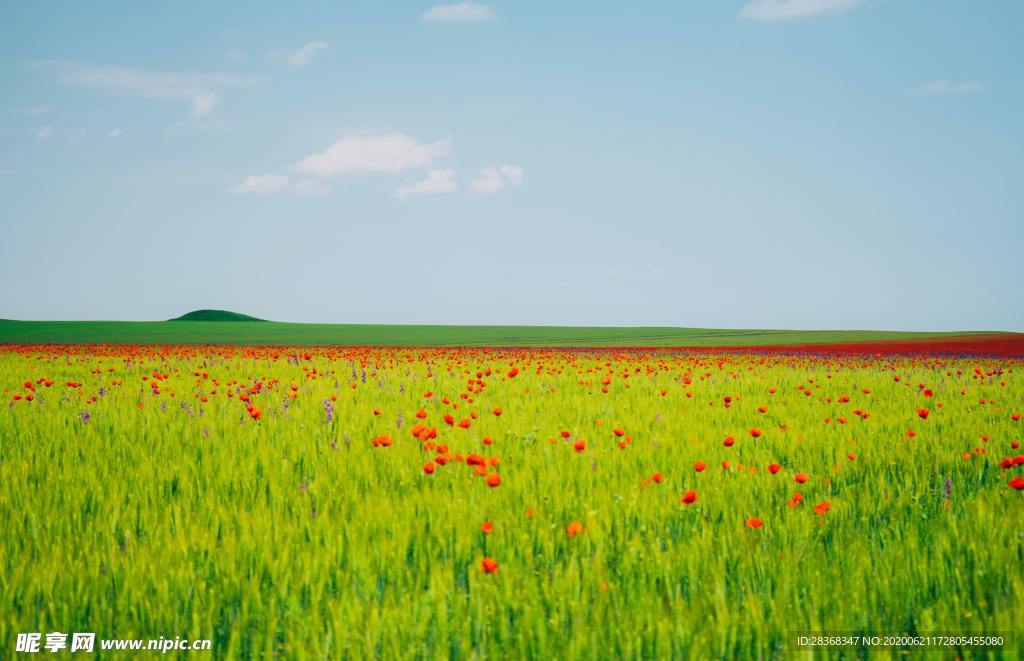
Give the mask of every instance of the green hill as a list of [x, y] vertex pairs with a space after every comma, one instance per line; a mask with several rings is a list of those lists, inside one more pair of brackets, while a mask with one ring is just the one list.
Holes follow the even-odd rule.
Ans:
[[265, 320], [232, 311], [209, 309], [203, 309], [190, 312], [168, 321], [198, 321], [231, 322], [264, 322]]

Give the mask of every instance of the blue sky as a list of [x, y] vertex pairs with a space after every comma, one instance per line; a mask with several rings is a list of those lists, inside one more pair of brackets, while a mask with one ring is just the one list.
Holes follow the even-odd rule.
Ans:
[[278, 320], [383, 323], [495, 323], [735, 327], [1024, 330], [1022, 241], [1024, 233], [1023, 3], [1014, 1], [880, 0], [698, 0], [632, 3], [519, 1], [484, 3], [379, 2], [269, 3], [4, 3], [0, 13], [0, 317], [28, 319], [163, 319], [200, 307], [226, 308]]

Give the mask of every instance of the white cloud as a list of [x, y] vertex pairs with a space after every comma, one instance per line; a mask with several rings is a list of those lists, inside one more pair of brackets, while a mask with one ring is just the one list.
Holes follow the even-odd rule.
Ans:
[[245, 53], [238, 49], [234, 49], [229, 51], [225, 54], [225, 58], [230, 62], [239, 63], [246, 61], [246, 57]]
[[118, 127], [113, 129], [108, 132], [108, 137], [117, 139], [121, 134], [121, 131]]
[[478, 22], [495, 20], [498, 16], [492, 7], [467, 1], [458, 4], [438, 5], [429, 9], [421, 15], [424, 20], [439, 22]]
[[454, 192], [457, 188], [454, 170], [449, 169], [445, 170], [432, 170], [427, 173], [426, 179], [414, 184], [399, 188], [395, 193], [395, 197], [402, 199], [412, 196], [447, 193]]
[[329, 43], [325, 41], [314, 41], [306, 44], [294, 51], [289, 51], [281, 49], [272, 52], [269, 56], [271, 60], [297, 68], [303, 68], [309, 64], [319, 54], [329, 49]]
[[211, 113], [214, 108], [219, 104], [219, 97], [211, 92], [192, 96], [192, 116], [197, 118], [205, 116]]
[[236, 193], [250, 193], [265, 194], [278, 192], [285, 189], [289, 182], [289, 177], [285, 175], [265, 174], [267, 175], [253, 175], [248, 177], [239, 185], [229, 188], [229, 192]]
[[783, 20], [828, 13], [834, 13], [847, 10], [859, 4], [860, 0], [750, 0], [743, 8], [740, 13], [740, 18], [767, 21]]
[[470, 182], [469, 187], [472, 192], [483, 195], [492, 195], [497, 193], [506, 186], [518, 186], [522, 184], [524, 176], [523, 168], [506, 164], [501, 166], [484, 168], [479, 171], [479, 175]]
[[45, 140], [50, 138], [53, 134], [53, 130], [51, 126], [48, 125], [43, 127], [36, 131], [36, 138]]
[[920, 85], [912, 90], [912, 94], [923, 95], [956, 94], [966, 94], [979, 93], [987, 90], [987, 85], [979, 81], [954, 82], [945, 80], [937, 80]]
[[357, 134], [343, 138], [321, 153], [307, 156], [294, 166], [295, 171], [323, 178], [328, 178], [345, 174], [355, 174], [376, 172], [395, 173], [429, 166], [432, 161], [445, 155], [450, 151], [451, 137], [429, 144], [419, 143], [415, 138], [402, 134], [377, 136]]

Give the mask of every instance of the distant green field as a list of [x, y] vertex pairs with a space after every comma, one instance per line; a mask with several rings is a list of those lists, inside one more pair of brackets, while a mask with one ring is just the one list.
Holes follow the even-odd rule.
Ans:
[[255, 345], [456, 346], [756, 346], [761, 345], [900, 340], [958, 336], [966, 332], [933, 333], [882, 331], [814, 331], [714, 329], [659, 327], [595, 327], [319, 324], [273, 322], [191, 321], [132, 322], [114, 321], [24, 321], [0, 320], [0, 343], [232, 344]]

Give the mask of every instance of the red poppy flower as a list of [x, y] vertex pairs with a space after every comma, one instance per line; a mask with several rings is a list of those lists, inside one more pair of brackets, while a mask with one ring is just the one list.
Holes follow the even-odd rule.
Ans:
[[768, 471], [772, 474], [776, 474], [780, 471], [780, 467], [781, 468], [779, 464], [773, 463], [768, 466]]
[[695, 502], [698, 497], [695, 491], [689, 490], [691, 491], [686, 491], [680, 501], [685, 504], [691, 504]]
[[806, 483], [808, 479], [808, 475], [804, 473], [798, 473], [794, 478], [797, 483], [802, 483], [800, 484]]
[[746, 520], [745, 525], [749, 528], [755, 529], [759, 528], [763, 526], [763, 521], [759, 518], [755, 517], [751, 517]]
[[701, 461], [697, 461], [694, 466], [694, 470], [697, 472], [701, 472], [705, 470], [707, 466], [706, 465], [705, 463]]
[[481, 565], [484, 572], [488, 574], [494, 574], [498, 573], [498, 563], [492, 558], [483, 558]]
[[918, 416], [922, 419], [927, 419], [930, 413], [930, 411], [926, 408], [919, 408], [917, 412]]
[[584, 525], [578, 521], [574, 521], [569, 523], [566, 529], [566, 537], [572, 538], [577, 536], [585, 531]]
[[501, 481], [500, 476], [497, 472], [492, 472], [487, 475], [486, 482], [489, 487], [494, 488], [500, 485]]
[[493, 523], [489, 522], [490, 521], [486, 521], [481, 524], [480, 528], [483, 533], [487, 534], [491, 534], [493, 531]]
[[1018, 476], [1008, 482], [1009, 486], [1019, 491], [1024, 489], [1024, 477]]

